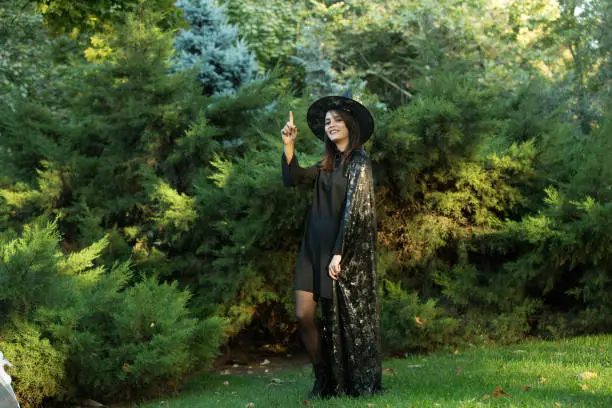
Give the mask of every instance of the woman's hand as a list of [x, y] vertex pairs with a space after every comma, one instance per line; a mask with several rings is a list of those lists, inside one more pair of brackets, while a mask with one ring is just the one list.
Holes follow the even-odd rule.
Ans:
[[334, 255], [328, 267], [328, 271], [329, 275], [332, 279], [336, 280], [340, 277], [341, 269], [341, 255]]
[[286, 124], [281, 131], [282, 138], [285, 145], [293, 144], [297, 136], [297, 128], [294, 126], [293, 121], [293, 114], [291, 110], [289, 120]]

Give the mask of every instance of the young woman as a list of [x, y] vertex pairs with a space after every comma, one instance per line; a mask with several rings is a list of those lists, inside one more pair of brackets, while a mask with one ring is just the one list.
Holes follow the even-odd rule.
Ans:
[[[370, 160], [361, 147], [371, 136], [374, 126], [371, 114], [364, 106], [350, 98], [338, 96], [329, 96], [316, 101], [308, 108], [307, 121], [313, 133], [326, 144], [324, 156], [315, 166], [304, 168], [300, 166], [294, 154], [294, 142], [298, 134], [291, 115], [281, 132], [284, 143], [284, 153], [282, 159], [282, 175], [285, 186], [305, 185], [314, 186], [314, 194], [295, 270], [295, 301], [299, 333], [313, 364], [316, 379], [309, 397], [325, 397], [344, 394], [354, 396], [367, 395], [381, 390], [381, 377], [379, 321], [379, 302], [377, 292], [376, 259], [376, 225], [372, 174]], [[317, 328], [315, 315], [317, 303], [321, 303], [322, 319], [321, 332]]]

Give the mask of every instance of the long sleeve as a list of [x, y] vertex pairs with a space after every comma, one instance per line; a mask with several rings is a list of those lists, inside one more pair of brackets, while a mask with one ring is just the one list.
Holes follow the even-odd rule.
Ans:
[[355, 223], [374, 222], [373, 193], [373, 184], [369, 159], [363, 154], [355, 153], [349, 165], [345, 203], [340, 221], [340, 224], [333, 250], [333, 255], [342, 255], [345, 250], [345, 243], [348, 231]]
[[312, 185], [316, 178], [318, 171], [318, 164], [306, 168], [300, 167], [298, 160], [295, 154], [293, 156], [290, 163], [288, 164], [284, 152], [281, 159], [283, 185], [287, 187], [303, 184], [307, 184]]

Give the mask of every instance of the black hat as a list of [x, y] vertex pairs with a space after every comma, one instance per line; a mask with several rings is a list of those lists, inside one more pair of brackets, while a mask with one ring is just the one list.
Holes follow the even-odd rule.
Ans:
[[328, 96], [319, 99], [311, 104], [307, 113], [307, 121], [311, 130], [317, 137], [323, 141], [325, 140], [325, 116], [328, 111], [333, 110], [339, 110], [349, 112], [359, 125], [360, 131], [360, 144], [364, 144], [372, 135], [374, 127], [373, 117], [365, 106], [354, 100], [349, 97], [343, 96]]

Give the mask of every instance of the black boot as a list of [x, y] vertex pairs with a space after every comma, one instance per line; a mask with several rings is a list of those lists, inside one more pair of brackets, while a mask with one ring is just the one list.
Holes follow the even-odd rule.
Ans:
[[315, 381], [313, 387], [311, 391], [308, 395], [308, 399], [317, 398], [323, 398], [327, 396], [329, 392], [329, 381], [328, 376], [325, 365], [323, 363], [313, 364], [313, 369], [315, 377]]

